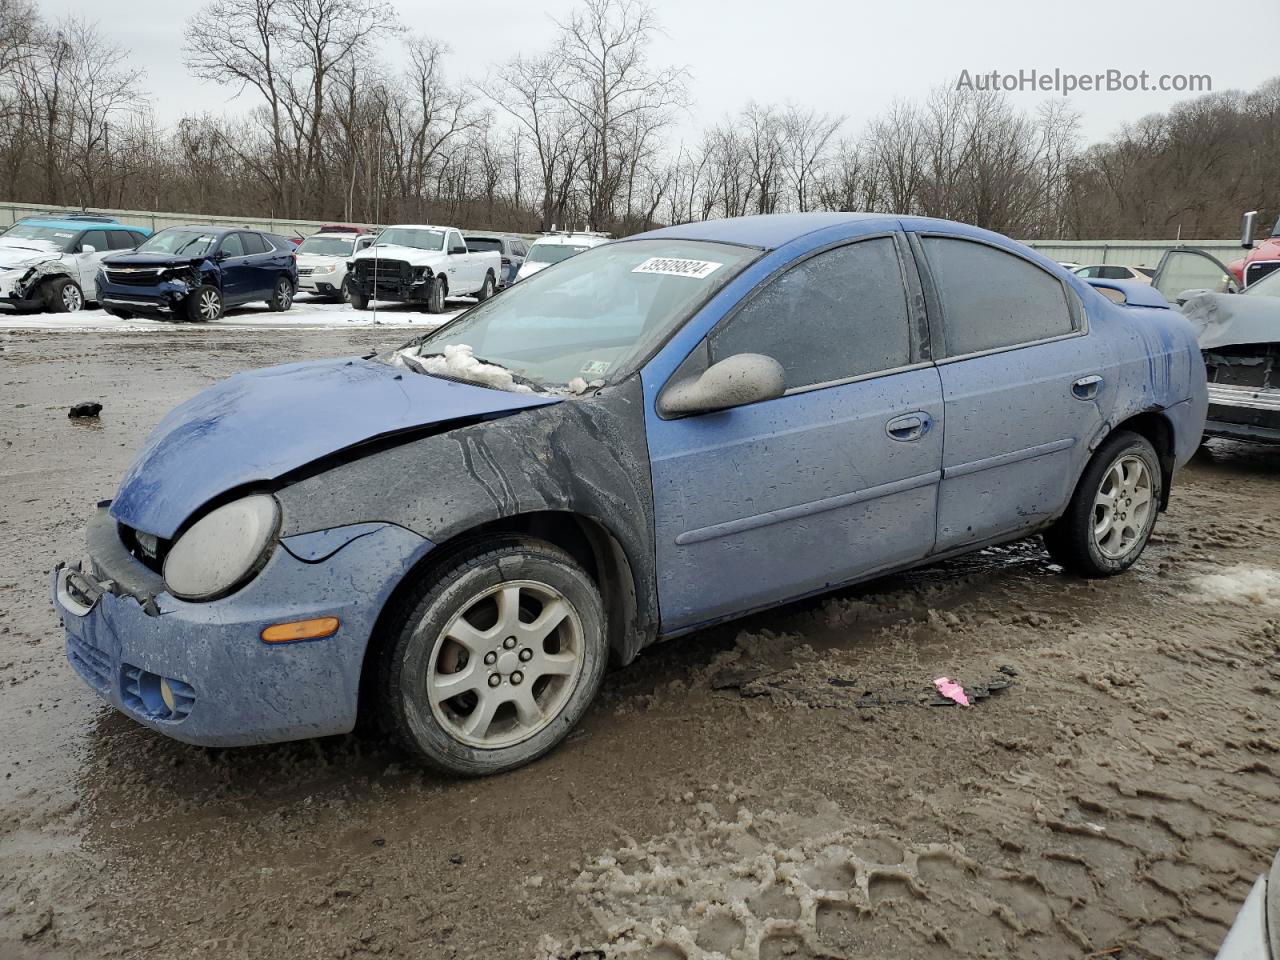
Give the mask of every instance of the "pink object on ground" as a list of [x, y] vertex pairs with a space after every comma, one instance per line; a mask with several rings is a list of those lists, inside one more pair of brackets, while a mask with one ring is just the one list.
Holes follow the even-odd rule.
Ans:
[[936, 679], [934, 683], [939, 693], [943, 696], [963, 706], [970, 706], [969, 701], [961, 685], [944, 676]]

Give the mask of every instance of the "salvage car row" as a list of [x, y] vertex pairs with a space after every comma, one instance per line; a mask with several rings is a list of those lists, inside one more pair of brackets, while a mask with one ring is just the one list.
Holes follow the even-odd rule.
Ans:
[[351, 225], [332, 225], [301, 241], [248, 227], [175, 226], [155, 233], [94, 215], [53, 215], [23, 219], [0, 235], [0, 302], [20, 311], [74, 312], [95, 301], [118, 319], [140, 315], [201, 322], [218, 320], [227, 308], [263, 301], [273, 310], [288, 310], [299, 290], [323, 298], [348, 301], [362, 311], [376, 300], [417, 304], [432, 313], [444, 312], [446, 297], [468, 296], [483, 300], [541, 267], [607, 241], [606, 235], [553, 232], [528, 245], [523, 239], [501, 235], [465, 235], [457, 228], [422, 225], [391, 226], [378, 233]]

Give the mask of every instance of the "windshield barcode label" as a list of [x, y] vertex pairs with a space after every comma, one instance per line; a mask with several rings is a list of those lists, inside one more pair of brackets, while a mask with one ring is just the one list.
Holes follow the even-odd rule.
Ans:
[[723, 265], [722, 263], [689, 259], [653, 257], [643, 262], [633, 269], [633, 273], [647, 273], [689, 277], [699, 279], [705, 278]]

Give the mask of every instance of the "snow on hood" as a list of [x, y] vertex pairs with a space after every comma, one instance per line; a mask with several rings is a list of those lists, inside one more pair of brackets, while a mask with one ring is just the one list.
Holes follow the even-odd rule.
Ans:
[[444, 346], [442, 355], [419, 356], [404, 352], [397, 352], [392, 361], [396, 365], [408, 367], [416, 372], [467, 381], [495, 389], [517, 393], [535, 393], [528, 385], [517, 383], [513, 374], [504, 367], [486, 363], [476, 358], [472, 347], [465, 344], [452, 344]]
[[448, 422], [500, 415], [558, 402], [557, 397], [506, 392], [406, 372], [389, 363], [359, 359], [336, 359], [291, 364], [238, 374], [202, 392], [170, 412], [152, 432], [123, 479], [110, 511], [119, 522], [163, 538], [171, 538], [194, 512], [226, 491], [267, 483], [325, 457], [376, 438], [434, 425], [447, 429]]
[[1183, 313], [1194, 326], [1201, 349], [1234, 345], [1280, 342], [1280, 298], [1274, 297], [1211, 293], [1195, 294], [1188, 298], [1182, 308]]

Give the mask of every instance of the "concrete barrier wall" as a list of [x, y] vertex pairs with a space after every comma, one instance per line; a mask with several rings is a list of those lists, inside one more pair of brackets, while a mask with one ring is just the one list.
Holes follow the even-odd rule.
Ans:
[[1244, 255], [1237, 240], [1191, 240], [1086, 240], [1082, 241], [1042, 240], [1026, 241], [1028, 245], [1054, 260], [1074, 262], [1082, 265], [1101, 264], [1121, 264], [1130, 266], [1155, 268], [1166, 251], [1181, 245], [1203, 250], [1227, 263]]
[[[1242, 254], [1238, 241], [1228, 240], [1092, 240], [1078, 241], [1056, 240], [1034, 240], [1027, 243], [1054, 260], [1090, 264], [1112, 263], [1155, 268], [1165, 251], [1181, 244], [1206, 250], [1224, 261], [1235, 259]], [[207, 224], [225, 226], [247, 226], [275, 233], [307, 236], [328, 221], [317, 221], [251, 217], [225, 217], [183, 213], [89, 208], [87, 212], [112, 216], [124, 223], [145, 226], [155, 230], [187, 224]], [[0, 201], [0, 229], [23, 217], [50, 211], [81, 212], [76, 208]], [[532, 235], [518, 234], [533, 239]]]

